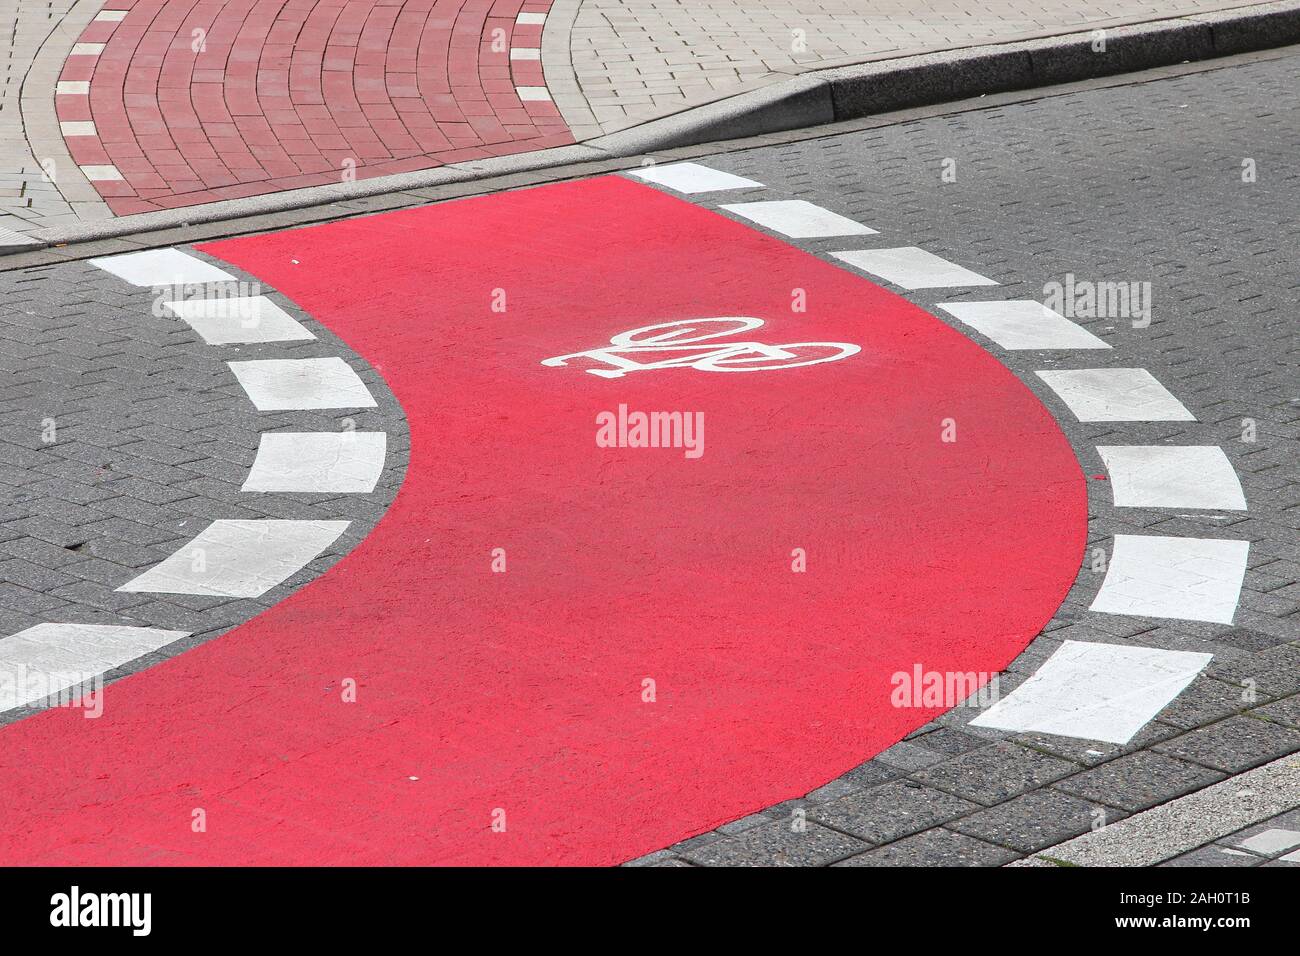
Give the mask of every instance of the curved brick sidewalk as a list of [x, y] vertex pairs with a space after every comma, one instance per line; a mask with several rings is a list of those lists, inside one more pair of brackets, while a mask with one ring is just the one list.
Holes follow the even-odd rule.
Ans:
[[0, 0], [0, 42], [9, 41], [0, 101], [0, 252], [87, 221], [379, 176], [571, 144], [784, 80], [808, 70], [1260, 5], [1238, 0], [1048, 0], [883, 0], [865, 7], [847, 0], [495, 0], [54, 0], [42, 5]]
[[59, 77], [58, 114], [71, 156], [118, 216], [405, 171], [571, 143], [572, 138], [544, 89], [537, 51], [547, 0], [408, 0], [399, 3], [370, 0], [234, 0], [222, 3], [170, 0], [112, 0], [79, 35]]

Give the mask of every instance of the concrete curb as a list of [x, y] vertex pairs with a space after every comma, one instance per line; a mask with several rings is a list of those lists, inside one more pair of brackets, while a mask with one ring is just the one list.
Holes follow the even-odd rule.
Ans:
[[746, 92], [574, 145], [346, 183], [315, 187], [39, 231], [21, 245], [0, 245], [0, 255], [271, 213], [549, 168], [573, 163], [620, 159], [649, 152], [786, 131], [992, 94], [1081, 81], [1300, 43], [1300, 0], [1281, 0], [1254, 6], [1032, 40], [959, 49], [808, 72], [758, 90]]

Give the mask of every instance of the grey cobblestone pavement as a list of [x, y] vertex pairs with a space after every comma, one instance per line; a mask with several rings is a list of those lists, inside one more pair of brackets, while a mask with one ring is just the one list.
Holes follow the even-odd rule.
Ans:
[[[326, 329], [271, 290], [261, 290], [317, 335], [313, 341], [233, 346], [209, 345], [174, 315], [154, 316], [154, 290], [133, 287], [84, 261], [0, 274], [0, 501], [0, 633], [7, 636], [39, 623], [121, 624], [187, 631], [191, 635], [107, 675], [111, 681], [213, 638], [277, 603], [292, 591], [325, 571], [366, 535], [396, 494], [409, 450], [404, 418], [382, 379]], [[174, 552], [215, 519], [345, 519], [353, 522], [338, 540], [298, 573], [256, 599], [118, 592], [118, 587]], [[241, 492], [263, 431], [333, 431], [348, 428], [389, 432], [387, 466], [372, 495]], [[375, 397], [377, 408], [342, 411], [258, 412], [224, 362], [233, 359], [341, 356], [352, 365]], [[29, 707], [0, 713], [0, 724], [28, 715]]]
[[1249, 5], [1210, 0], [1049, 0], [889, 0], [864, 4], [850, 0], [660, 0], [557, 0], [549, 17], [542, 58], [553, 95], [578, 140], [617, 130], [712, 100], [755, 89], [805, 71], [860, 62], [1095, 29]]
[[[1293, 263], [1300, 246], [1300, 174], [1294, 166], [1300, 118], [1292, 93], [1300, 80], [1300, 57], [1294, 56], [1152, 82], [1071, 94], [707, 157], [703, 162], [868, 224], [896, 243], [914, 244], [999, 281], [998, 298], [1043, 300], [1045, 283], [1067, 279], [1152, 282], [1153, 319], [1147, 329], [1112, 319], [1077, 320], [1112, 345], [1102, 364], [1150, 369], [1198, 418], [1192, 423], [1078, 423], [1033, 373], [1055, 362], [1047, 353], [994, 351], [1053, 409], [1090, 475], [1106, 475], [1094, 446], [1131, 443], [1219, 444], [1240, 474], [1249, 511], [1229, 514], [1113, 507], [1108, 482], [1090, 481], [1090, 547], [1079, 579], [1053, 620], [1000, 679], [1005, 697], [1067, 639], [1213, 653], [1209, 667], [1127, 745], [971, 727], [979, 707], [960, 706], [860, 767], [809, 794], [634, 862], [641, 865], [1000, 865], [1300, 750], [1300, 437], [1295, 320], [1300, 294]], [[1103, 576], [1091, 569], [1117, 533], [1225, 537], [1251, 542], [1250, 562], [1234, 624], [1224, 625], [1089, 613]], [[1294, 812], [1178, 857], [1174, 863], [1289, 865], [1282, 849], [1239, 848], [1243, 838], [1295, 824]], [[902, 294], [938, 315], [933, 302], [963, 297], [945, 290]], [[821, 255], [852, 246], [829, 238], [804, 245]], [[1255, 181], [1242, 176], [1246, 159], [1254, 162]]]

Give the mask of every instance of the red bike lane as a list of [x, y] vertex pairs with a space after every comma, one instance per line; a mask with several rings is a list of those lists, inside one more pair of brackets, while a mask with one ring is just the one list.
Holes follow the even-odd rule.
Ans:
[[[889, 746], [945, 708], [893, 706], [894, 674], [999, 671], [1041, 630], [1075, 580], [1086, 538], [1086, 486], [1070, 444], [1030, 390], [981, 348], [904, 299], [750, 228], [642, 185], [609, 176], [201, 246], [268, 283], [339, 334], [383, 375], [407, 414], [412, 444], [408, 476], [393, 506], [368, 539], [324, 576], [225, 636], [109, 687], [101, 719], [53, 709], [0, 731], [0, 857], [22, 863], [386, 864], [609, 864], [629, 859], [816, 788]], [[760, 322], [713, 342], [829, 343], [819, 364], [737, 370], [746, 354], [600, 377], [600, 356], [544, 364], [656, 324], [741, 316]], [[605, 447], [599, 424], [640, 411], [703, 416], [703, 448]], [[349, 678], [358, 686], [354, 704], [339, 693]]]

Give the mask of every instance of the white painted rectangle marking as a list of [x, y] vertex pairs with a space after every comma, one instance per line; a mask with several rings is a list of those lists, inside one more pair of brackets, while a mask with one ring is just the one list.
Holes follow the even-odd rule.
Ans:
[[543, 86], [516, 86], [516, 92], [520, 100], [524, 102], [540, 101], [549, 101], [552, 99], [548, 89]]
[[100, 22], [120, 22], [125, 18], [128, 12], [127, 10], [119, 10], [110, 9], [99, 11], [93, 19]]
[[722, 208], [791, 238], [819, 238], [877, 234], [875, 230], [810, 202], [799, 200], [778, 200], [722, 205]]
[[90, 182], [116, 182], [125, 180], [115, 165], [109, 164], [93, 164], [78, 166], [81, 172]]
[[61, 134], [66, 138], [80, 136], [97, 136], [96, 127], [92, 121], [62, 121], [60, 125]]
[[58, 81], [56, 84], [56, 95], [87, 95], [89, 91], [89, 81]]
[[376, 403], [364, 384], [352, 369], [339, 357], [307, 359], [231, 361], [227, 363], [255, 405], [260, 411], [375, 407]]
[[1238, 476], [1223, 450], [1218, 446], [1140, 446], [1099, 446], [1098, 450], [1108, 472], [1115, 505], [1119, 507], [1148, 507], [1246, 510], [1247, 506]]
[[1203, 621], [1230, 624], [1234, 616], [1247, 566], [1249, 542], [1237, 540], [1133, 535], [1116, 535], [1106, 575], [1090, 609], [1102, 613]]
[[510, 52], [510, 60], [535, 61], [540, 60], [540, 48], [511, 47]]
[[192, 284], [234, 280], [234, 276], [204, 261], [176, 249], [166, 248], [91, 259], [89, 263], [137, 286], [146, 287]]
[[664, 186], [685, 194], [736, 189], [761, 188], [763, 184], [749, 179], [690, 162], [684, 162], [661, 166], [649, 166], [629, 171], [629, 174], [645, 181]]
[[1026, 681], [970, 723], [974, 726], [1021, 732], [1037, 732], [1125, 745], [1181, 692], [1213, 658], [1211, 654], [1073, 641], [1067, 641]]
[[961, 302], [940, 303], [939, 307], [995, 342], [1002, 348], [1010, 350], [1054, 349], [1109, 349], [1107, 343], [1082, 327], [1038, 302], [1030, 300], [1010, 300], [1006, 301]]
[[834, 253], [834, 257], [854, 267], [909, 290], [953, 287], [998, 285], [996, 281], [973, 272], [918, 247], [899, 247], [886, 249], [856, 250]]
[[314, 339], [314, 335], [277, 305], [265, 296], [220, 296], [210, 298], [164, 301], [162, 306], [185, 321], [209, 343], [214, 345], [305, 340]]
[[343, 431], [339, 432], [271, 432], [262, 434], [255, 461], [241, 490], [248, 492], [367, 493], [373, 490], [382, 473], [386, 450], [386, 433]]
[[1195, 417], [1145, 368], [1099, 368], [1072, 370], [1046, 370], [1035, 373], [1055, 392], [1080, 421], [1194, 421]]
[[42, 702], [45, 698], [54, 697], [53, 704], [59, 701], [58, 695], [71, 689], [93, 690], [82, 685], [109, 671], [187, 636], [189, 632], [145, 627], [108, 625], [41, 623], [0, 640], [0, 711]]
[[256, 597], [285, 581], [315, 558], [335, 541], [349, 525], [348, 521], [269, 520], [217, 520], [177, 552], [118, 589], [125, 592], [171, 593], [239, 597]]
[[70, 52], [70, 56], [88, 55], [97, 56], [101, 54], [105, 46], [103, 43], [83, 42], [84, 43], [74, 43]]
[[544, 24], [546, 20], [546, 13], [522, 12], [518, 14], [515, 23], [522, 25], [537, 25]]
[[1273, 827], [1238, 842], [1237, 846], [1265, 856], [1272, 856], [1294, 848], [1300, 846], [1300, 831], [1285, 828]]

